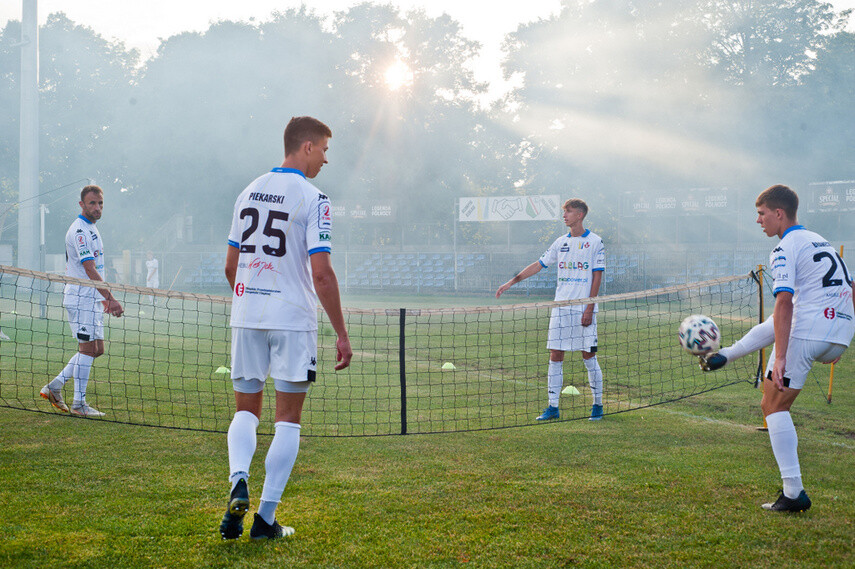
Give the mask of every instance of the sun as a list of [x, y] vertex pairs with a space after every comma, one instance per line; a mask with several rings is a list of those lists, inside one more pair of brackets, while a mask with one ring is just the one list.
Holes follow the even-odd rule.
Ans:
[[413, 83], [413, 71], [402, 61], [398, 60], [387, 68], [384, 75], [386, 85], [390, 90], [394, 91]]

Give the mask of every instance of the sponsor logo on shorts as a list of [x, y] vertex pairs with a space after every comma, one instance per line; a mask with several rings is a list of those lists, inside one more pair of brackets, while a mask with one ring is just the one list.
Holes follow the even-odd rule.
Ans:
[[238, 283], [235, 287], [235, 294], [239, 297], [243, 296], [243, 295], [245, 291], [245, 285], [242, 283]]
[[824, 310], [823, 313], [826, 319], [834, 319], [836, 315], [836, 312], [834, 308], [829, 307]]

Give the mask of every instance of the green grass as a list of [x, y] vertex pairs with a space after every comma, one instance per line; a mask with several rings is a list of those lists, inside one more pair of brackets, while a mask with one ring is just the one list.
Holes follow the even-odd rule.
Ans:
[[[297, 528], [296, 537], [282, 543], [222, 542], [216, 530], [227, 493], [226, 435], [163, 430], [1, 409], [0, 489], [4, 512], [0, 542], [0, 567], [334, 567], [338, 568], [439, 567], [851, 567], [855, 562], [852, 539], [855, 516], [855, 436], [850, 419], [855, 405], [851, 391], [837, 394], [833, 405], [825, 404], [816, 385], [805, 390], [795, 407], [803, 475], [815, 507], [801, 515], [778, 515], [760, 510], [759, 503], [774, 498], [780, 482], [766, 434], [758, 431], [757, 391], [742, 384], [672, 404], [610, 416], [600, 423], [572, 422], [486, 432], [358, 438], [304, 438], [298, 461], [278, 512], [279, 520]], [[249, 489], [255, 506], [263, 480], [263, 456], [270, 439], [261, 437]], [[853, 378], [850, 364], [838, 376], [841, 386]]]
[[[703, 374], [674, 344], [675, 325], [688, 312], [704, 308], [696, 299], [669, 298], [655, 308], [630, 302], [603, 312], [600, 337], [611, 339], [600, 355], [606, 386], [606, 420], [594, 423], [583, 420], [531, 425], [544, 403], [545, 313], [539, 308], [523, 319], [506, 315], [414, 315], [407, 323], [412, 340], [406, 353], [413, 431], [528, 425], [488, 431], [353, 438], [303, 437], [301, 451], [277, 517], [298, 530], [294, 539], [275, 543], [221, 542], [217, 529], [228, 491], [225, 434], [149, 428], [55, 414], [36, 394], [46, 378], [71, 351], [60, 312], [45, 321], [17, 306], [2, 306], [4, 330], [14, 332], [14, 342], [0, 344], [0, 505], [0, 567], [65, 568], [317, 567], [321, 568], [584, 567], [853, 567], [855, 524], [855, 393], [849, 388], [855, 375], [855, 359], [848, 353], [836, 368], [833, 405], [825, 402], [829, 367], [817, 365], [794, 407], [803, 477], [815, 507], [800, 516], [763, 512], [758, 504], [775, 498], [781, 483], [758, 408], [760, 393], [748, 381], [755, 364], [743, 360], [723, 373]], [[168, 316], [111, 320], [107, 356], [97, 362], [91, 392], [95, 403], [108, 402], [111, 417], [178, 427], [227, 426], [232, 414], [230, 383], [212, 375], [227, 345], [223, 315], [189, 318], [192, 306]], [[310, 393], [303, 434], [378, 434], [399, 429], [397, 330], [386, 321], [352, 320], [356, 361], [347, 375], [327, 373]], [[567, 363], [567, 382], [581, 387], [582, 397], [562, 397], [562, 418], [584, 418], [590, 405], [580, 363]], [[254, 512], [264, 476], [263, 457], [271, 438], [261, 436], [250, 483]], [[729, 342], [750, 325], [739, 308], [718, 320]], [[322, 358], [328, 358], [332, 336], [321, 329]], [[738, 384], [682, 399], [686, 395], [735, 380]], [[453, 359], [458, 371], [442, 373], [438, 366]], [[270, 433], [270, 416], [264, 416], [260, 432]], [[6, 408], [11, 402], [30, 411]], [[115, 353], [127, 341], [129, 352]]]

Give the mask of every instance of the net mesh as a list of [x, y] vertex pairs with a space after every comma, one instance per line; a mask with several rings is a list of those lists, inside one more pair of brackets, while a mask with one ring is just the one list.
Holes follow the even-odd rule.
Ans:
[[[559, 304], [581, 304], [582, 300], [562, 303], [548, 302], [469, 308], [400, 308], [344, 310], [355, 355], [348, 369], [334, 373], [335, 335], [322, 310], [319, 317], [318, 380], [311, 390], [303, 412], [303, 436], [364, 436], [492, 429], [530, 425], [546, 405], [547, 333], [550, 311]], [[108, 284], [126, 310], [121, 319], [105, 315], [105, 354], [93, 362], [86, 401], [106, 414], [101, 420], [161, 427], [226, 432], [235, 408], [230, 367], [229, 298]], [[758, 286], [752, 274], [598, 298], [598, 360], [603, 373], [605, 414], [618, 413], [680, 399], [743, 381], [755, 381], [757, 358], [744, 358], [714, 373], [701, 372], [694, 358], [679, 348], [676, 330], [682, 318], [699, 312], [711, 316], [721, 327], [724, 346], [736, 340], [758, 321]], [[91, 281], [0, 266], [0, 328], [10, 339], [0, 342], [0, 406], [38, 412], [59, 413], [38, 395], [40, 389], [60, 372], [77, 349], [77, 341], [71, 334], [61, 300], [65, 282], [91, 286]], [[588, 418], [592, 401], [586, 370], [578, 354], [568, 353], [564, 365], [564, 386], [574, 386], [579, 394], [560, 396], [561, 421]], [[272, 433], [273, 397], [267, 397], [259, 432]], [[70, 403], [72, 381], [65, 385], [64, 398]], [[272, 395], [272, 381], [265, 388]]]

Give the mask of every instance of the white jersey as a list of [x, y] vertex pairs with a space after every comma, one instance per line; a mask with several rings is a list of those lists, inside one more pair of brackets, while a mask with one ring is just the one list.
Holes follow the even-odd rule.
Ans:
[[[574, 237], [569, 233], [557, 239], [538, 260], [544, 269], [557, 262], [557, 283], [555, 297], [556, 301], [586, 298], [590, 296], [593, 273], [597, 271], [604, 271], [604, 247], [601, 237], [586, 229], [580, 237]], [[574, 305], [572, 309], [578, 311], [584, 311], [586, 305]], [[595, 313], [599, 307], [595, 304], [594, 308]]]
[[146, 261], [145, 265], [147, 270], [146, 277], [146, 287], [157, 288], [159, 285], [159, 264], [157, 259], [153, 258]]
[[852, 280], [845, 264], [835, 250], [824, 238], [799, 224], [788, 229], [770, 255], [770, 263], [773, 279], [773, 295], [785, 291], [793, 294], [793, 311], [791, 337], [802, 339], [831, 342], [848, 346], [855, 332], [855, 321], [853, 317]]
[[310, 272], [309, 255], [331, 251], [331, 209], [329, 199], [310, 183], [300, 171], [286, 168], [275, 168], [251, 183], [237, 198], [228, 244], [239, 249], [239, 258], [232, 304], [230, 325], [234, 327], [275, 330], [317, 331], [317, 301]]
[[[104, 279], [104, 257], [102, 241], [96, 225], [80, 214], [74, 221], [67, 232], [65, 240], [66, 252], [66, 275], [72, 277], [89, 280], [82, 263], [88, 260], [94, 261], [96, 271]], [[95, 288], [71, 284], [66, 284], [64, 288], [64, 306], [75, 307], [83, 303], [89, 303], [102, 297]]]

